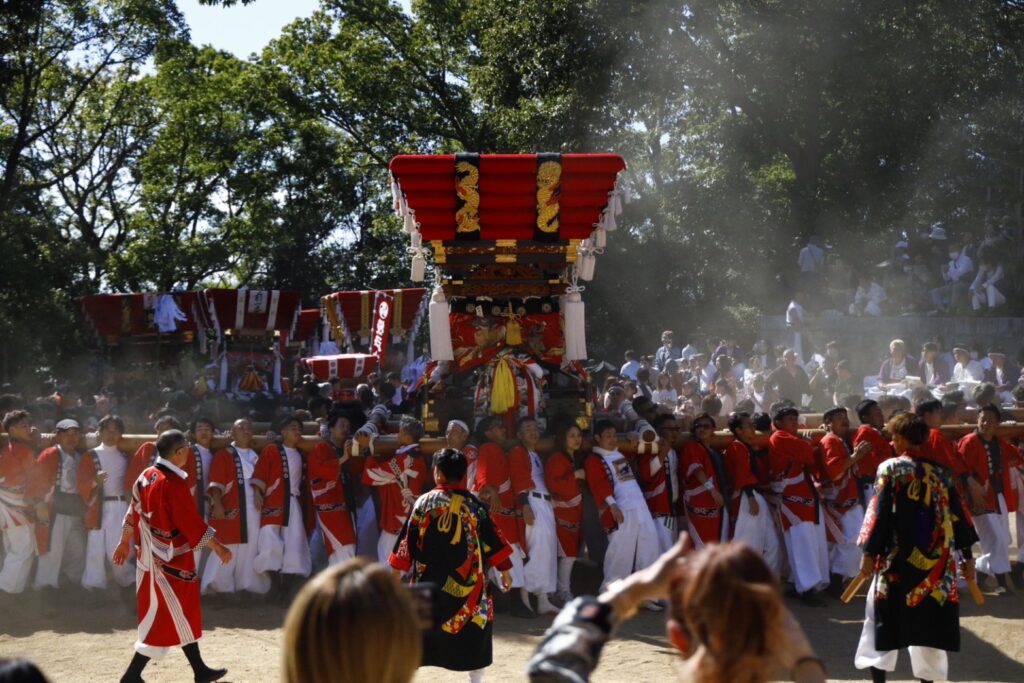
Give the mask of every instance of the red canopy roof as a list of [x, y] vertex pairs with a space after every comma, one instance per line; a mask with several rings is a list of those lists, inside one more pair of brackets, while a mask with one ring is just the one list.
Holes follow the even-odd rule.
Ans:
[[[478, 203], [479, 230], [474, 232], [472, 239], [487, 240], [531, 240], [537, 233], [539, 203], [557, 204], [557, 239], [564, 241], [589, 237], [609, 200], [609, 194], [614, 188], [618, 173], [626, 168], [622, 157], [615, 154], [567, 154], [555, 155], [521, 154], [477, 155], [400, 155], [391, 160], [390, 169], [408, 205], [414, 213], [424, 240], [455, 240], [466, 234], [457, 232], [456, 212], [466, 204], [466, 184], [470, 185]], [[551, 198], [538, 199], [538, 170], [542, 163], [553, 160], [560, 163], [560, 175]], [[457, 162], [467, 161], [477, 167], [478, 177], [476, 184], [463, 173], [456, 173]]]
[[321, 311], [318, 307], [313, 309], [301, 309], [297, 325], [292, 336], [293, 341], [304, 342], [316, 333], [321, 319]]
[[[372, 320], [372, 309], [376, 289], [336, 292], [322, 297], [329, 319], [335, 328], [335, 335], [339, 342], [351, 335], [357, 338], [369, 337]], [[423, 312], [427, 290], [423, 288], [408, 288], [379, 290], [394, 296], [395, 317], [391, 329], [392, 335], [405, 339], [409, 333], [415, 333], [415, 329]], [[339, 312], [340, 318], [334, 318]]]
[[[92, 295], [81, 297], [79, 301], [88, 320], [98, 336], [113, 344], [122, 336], [139, 336], [158, 333], [154, 322], [155, 306], [162, 293], [120, 293]], [[199, 292], [190, 292], [170, 293], [180, 310], [187, 316], [186, 320], [176, 322], [177, 332], [195, 332], [200, 324], [204, 324], [204, 312]]]
[[203, 293], [214, 327], [220, 332], [228, 329], [254, 331], [258, 330], [290, 332], [296, 323], [301, 297], [300, 292], [277, 290], [220, 289], [207, 289]]

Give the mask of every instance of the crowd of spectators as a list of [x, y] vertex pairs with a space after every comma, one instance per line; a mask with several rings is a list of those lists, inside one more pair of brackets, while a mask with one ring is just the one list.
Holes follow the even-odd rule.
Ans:
[[1009, 217], [987, 223], [982, 235], [964, 231], [956, 232], [942, 223], [903, 232], [889, 253], [873, 262], [863, 261], [857, 264], [835, 251], [818, 236], [812, 236], [798, 254], [797, 265], [800, 275], [798, 290], [816, 293], [816, 302], [824, 310], [833, 310], [847, 315], [868, 317], [911, 314], [952, 315], [976, 314], [1011, 315], [1019, 312], [1018, 264], [1024, 251], [1021, 232]]

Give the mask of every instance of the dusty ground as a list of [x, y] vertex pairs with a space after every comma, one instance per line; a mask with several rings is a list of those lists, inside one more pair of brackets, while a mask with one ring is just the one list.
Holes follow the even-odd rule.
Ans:
[[[47, 610], [26, 602], [0, 612], [0, 657], [25, 656], [37, 662], [54, 683], [116, 681], [131, 655], [131, 645], [135, 638], [134, 619], [124, 608], [90, 609], [74, 605]], [[953, 681], [1024, 682], [1024, 592], [1010, 597], [990, 597], [985, 606], [963, 605], [963, 651], [950, 657]], [[230, 669], [229, 682], [277, 681], [280, 633], [284, 612], [280, 607], [262, 605], [245, 608], [207, 606], [204, 616], [206, 631], [201, 646], [208, 662]], [[623, 627], [615, 640], [606, 647], [595, 682], [671, 680], [674, 676], [674, 659], [663, 636], [663, 616], [645, 613]], [[863, 598], [844, 606], [831, 598], [823, 609], [789, 603], [827, 664], [831, 680], [864, 680], [851, 664], [861, 627]], [[496, 623], [495, 662], [487, 674], [488, 681], [521, 681], [525, 662], [550, 620], [519, 620], [500, 614]], [[175, 682], [191, 680], [183, 654], [173, 652], [166, 660], [149, 664], [146, 681]], [[417, 683], [465, 681], [465, 676], [431, 668], [422, 670], [416, 678]], [[910, 680], [909, 660], [903, 655], [895, 679]]]

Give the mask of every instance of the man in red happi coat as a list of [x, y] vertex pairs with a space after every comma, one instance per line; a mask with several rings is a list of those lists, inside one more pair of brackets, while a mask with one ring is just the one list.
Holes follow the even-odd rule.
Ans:
[[361, 479], [366, 459], [362, 457], [353, 457], [346, 447], [353, 431], [362, 425], [364, 417], [357, 411], [334, 411], [327, 417], [328, 438], [315, 446], [308, 456], [307, 473], [314, 512], [323, 536], [330, 566], [337, 565], [355, 556], [357, 540], [353, 516], [357, 511], [354, 499], [354, 488]]
[[137, 562], [138, 639], [135, 645], [136, 653], [120, 683], [140, 683], [142, 671], [150, 659], [164, 656], [172, 646], [182, 646], [192, 668], [195, 681], [206, 683], [218, 680], [227, 673], [226, 669], [211, 669], [202, 659], [198, 643], [202, 633], [199, 576], [196, 570], [194, 550], [208, 545], [224, 564], [231, 560], [231, 552], [215, 538], [214, 531], [199, 515], [183, 469], [191, 449], [183, 432], [171, 429], [157, 438], [157, 457], [154, 465], [146, 468], [133, 486], [131, 506], [125, 518], [123, 535], [113, 554], [113, 562], [120, 567], [128, 558], [134, 542]]

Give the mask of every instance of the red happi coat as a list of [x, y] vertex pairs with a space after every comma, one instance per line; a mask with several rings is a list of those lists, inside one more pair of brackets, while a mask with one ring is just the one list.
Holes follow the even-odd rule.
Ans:
[[739, 512], [740, 498], [745, 489], [752, 487], [756, 489], [759, 484], [758, 476], [755, 472], [753, 464], [755, 457], [745, 443], [736, 438], [726, 446], [723, 452], [724, 465], [732, 487], [732, 495], [729, 503], [730, 515], [734, 526]]
[[921, 457], [925, 458], [950, 470], [954, 478], [958, 478], [964, 474], [966, 468], [953, 443], [938, 429], [932, 428], [929, 432], [927, 440], [920, 450]]
[[50, 523], [46, 525], [36, 520], [35, 527], [36, 546], [38, 555], [44, 555], [49, 551], [50, 541], [50, 529], [55, 517], [53, 500], [63, 473], [63, 461], [60, 450], [56, 445], [41, 451], [30, 473], [26, 491], [26, 498], [43, 502], [48, 506]]
[[[958, 450], [968, 473], [976, 478], [985, 490], [983, 503], [986, 512], [999, 512], [996, 489], [991, 481], [988, 451], [979, 433], [975, 431], [961, 438], [958, 444]], [[1019, 504], [1019, 487], [1021, 483], [1016, 471], [1021, 465], [1021, 452], [1007, 440], [997, 437], [1000, 450], [1000, 471], [994, 474], [999, 477], [1008, 514], [1017, 511]]]
[[475, 481], [470, 490], [479, 491], [485, 486], [493, 486], [498, 492], [500, 509], [491, 511], [491, 516], [508, 543], [513, 544], [520, 542], [516, 513], [516, 503], [509, 472], [509, 465], [503, 449], [497, 443], [489, 442], [479, 446]]
[[23, 526], [31, 523], [26, 496], [30, 474], [35, 464], [35, 458], [32, 451], [27, 445], [12, 439], [0, 451], [0, 529]]
[[855, 433], [852, 442], [854, 448], [862, 441], [868, 441], [872, 447], [871, 452], [857, 463], [854, 467], [854, 476], [875, 479], [877, 468], [882, 462], [896, 456], [891, 443], [879, 430], [868, 424], [862, 424]]
[[828, 432], [822, 439], [820, 446], [823, 462], [822, 495], [828, 541], [838, 543], [845, 541], [840, 520], [844, 514], [860, 502], [860, 494], [857, 480], [853, 473], [856, 465], [843, 469], [843, 463], [853, 455], [844, 440], [834, 433]]
[[557, 537], [561, 548], [566, 557], [577, 557], [581, 532], [582, 506], [582, 486], [576, 475], [574, 464], [569, 456], [561, 452], [554, 452], [545, 460], [545, 483], [553, 498]]
[[[95, 451], [91, 449], [83, 454], [79, 462], [76, 481], [78, 491], [88, 507], [84, 519], [85, 529], [101, 529], [102, 519], [104, 500], [104, 484], [98, 482], [96, 476], [101, 467], [99, 458]], [[122, 452], [122, 456], [127, 460], [129, 456]], [[130, 486], [125, 493], [130, 494]], [[126, 469], [125, 481], [128, 482]]]
[[325, 440], [315, 446], [307, 458], [307, 474], [312, 505], [324, 537], [328, 555], [332, 554], [343, 546], [355, 544], [356, 538], [351, 509], [346, 490], [361, 479], [365, 458], [351, 458], [342, 464], [345, 449]]
[[208, 526], [198, 514], [185, 472], [160, 459], [156, 465], [145, 469], [133, 486], [132, 502], [125, 520], [134, 526], [138, 568], [140, 575], [137, 585], [139, 632], [138, 641], [148, 646], [163, 647], [186, 645], [199, 639], [201, 632], [200, 585], [193, 550], [204, 546], [214, 534], [213, 528]]
[[780, 496], [780, 511], [783, 531], [799, 523], [804, 522], [820, 523], [818, 494], [811, 477], [817, 466], [815, 448], [810, 442], [788, 432], [777, 430], [772, 432], [769, 441], [769, 473], [773, 493]]
[[290, 523], [291, 501], [291, 479], [298, 476], [300, 480], [300, 509], [303, 514], [303, 519], [299, 521], [306, 527], [307, 533], [312, 531], [313, 518], [309, 511], [309, 498], [306, 477], [306, 459], [302, 457], [303, 464], [301, 472], [290, 472], [284, 447], [272, 442], [262, 449], [249, 484], [263, 491], [263, 506], [261, 512], [261, 526], [277, 525], [286, 527]]
[[462, 451], [466, 458], [467, 462], [467, 471], [465, 476], [460, 483], [460, 487], [469, 490], [476, 495], [479, 491], [472, 489], [476, 482], [477, 461], [479, 456], [479, 452], [475, 445], [468, 443], [463, 446]]
[[257, 541], [248, 538], [247, 513], [244, 475], [240, 457], [234, 447], [228, 446], [215, 454], [211, 463], [208, 489], [219, 489], [222, 493], [222, 503], [224, 510], [224, 518], [218, 519], [211, 514], [210, 523], [215, 530], [218, 538], [223, 544], [241, 544]]
[[675, 516], [669, 470], [668, 453], [664, 452], [650, 453], [638, 456], [637, 463], [637, 482], [644, 495], [645, 501], [653, 517], [657, 518]]
[[140, 445], [132, 457], [126, 468], [124, 481], [125, 493], [130, 496], [135, 481], [142, 472], [147, 468], [154, 465], [157, 455], [158, 455], [155, 442], [147, 441]]
[[202, 490], [202, 482], [210, 477], [208, 472], [203, 472], [203, 464], [201, 456], [196, 445], [192, 444], [190, 447], [190, 453], [183, 469], [187, 475], [187, 481], [196, 504], [197, 510], [201, 517], [207, 518], [208, 510], [208, 503], [206, 491]]
[[[703, 543], [718, 542], [722, 536], [723, 510], [714, 500], [711, 490], [717, 491], [725, 498], [726, 483], [719, 481], [708, 449], [696, 439], [690, 439], [685, 444], [680, 455], [679, 478], [688, 520], [690, 524]], [[696, 476], [698, 472], [703, 472], [711, 489], [701, 483]]]
[[425, 467], [423, 459], [412, 455], [407, 452], [383, 457], [375, 456], [368, 458], [362, 477], [363, 485], [372, 486], [377, 491], [379, 526], [384, 532], [395, 534], [399, 532], [408, 516], [412, 504], [419, 495], [425, 480]]

